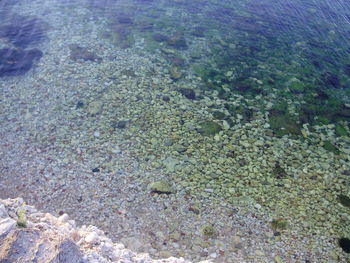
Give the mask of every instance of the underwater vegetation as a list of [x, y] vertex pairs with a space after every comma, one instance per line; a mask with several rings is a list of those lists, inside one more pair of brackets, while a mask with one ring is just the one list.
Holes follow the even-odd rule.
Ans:
[[284, 219], [283, 219], [279, 218], [281, 219], [276, 219], [272, 220], [271, 225], [272, 229], [276, 232], [282, 231], [287, 229], [288, 227], [288, 221]]

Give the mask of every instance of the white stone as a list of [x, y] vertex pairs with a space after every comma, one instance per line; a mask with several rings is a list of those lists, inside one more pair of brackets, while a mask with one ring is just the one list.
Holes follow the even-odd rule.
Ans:
[[92, 232], [90, 233], [85, 237], [85, 241], [90, 244], [93, 244], [97, 243], [99, 238], [98, 237], [98, 236], [96, 232]]
[[64, 223], [68, 221], [69, 220], [69, 216], [66, 214], [62, 214], [64, 215], [61, 215], [58, 219], [59, 222]]

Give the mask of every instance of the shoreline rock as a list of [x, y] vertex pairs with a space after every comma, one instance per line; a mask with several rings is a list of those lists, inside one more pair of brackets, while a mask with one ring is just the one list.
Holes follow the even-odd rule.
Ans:
[[[93, 226], [87, 226], [77, 227], [74, 220], [70, 220], [68, 214], [63, 214], [58, 218], [49, 214], [40, 212], [35, 208], [25, 204], [22, 198], [12, 199], [0, 200], [0, 207], [2, 212], [0, 216], [0, 262], [29, 262], [92, 263], [133, 262], [154, 263], [190, 263], [184, 259], [172, 257], [165, 259], [154, 260], [146, 253], [138, 254], [126, 248], [123, 244], [117, 243], [113, 243], [110, 239], [106, 237], [103, 231]], [[26, 227], [21, 227], [17, 224], [21, 218], [21, 213], [25, 213], [26, 219]]]

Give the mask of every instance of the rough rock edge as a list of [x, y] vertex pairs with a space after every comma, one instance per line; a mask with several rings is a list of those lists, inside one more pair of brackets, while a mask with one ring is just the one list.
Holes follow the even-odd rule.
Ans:
[[[113, 243], [101, 230], [94, 226], [87, 226], [77, 227], [74, 220], [70, 220], [68, 214], [63, 214], [58, 218], [48, 213], [39, 212], [35, 207], [26, 205], [22, 198], [0, 200], [0, 261], [5, 260], [16, 260], [16, 262], [29, 262], [26, 260], [37, 260], [34, 262], [48, 262], [52, 263], [57, 262], [62, 263], [66, 262], [89, 263], [110, 263], [115, 262], [122, 263], [191, 263], [185, 259], [172, 257], [158, 260], [151, 259], [147, 253], [137, 254], [126, 248], [123, 244], [117, 243]], [[25, 236], [28, 233], [35, 234], [35, 238], [29, 238], [29, 243]], [[208, 263], [211, 261], [203, 261], [200, 263]]]

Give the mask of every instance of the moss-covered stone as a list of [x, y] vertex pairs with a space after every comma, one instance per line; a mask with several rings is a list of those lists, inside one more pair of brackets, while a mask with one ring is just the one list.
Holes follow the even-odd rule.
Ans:
[[272, 229], [275, 231], [282, 231], [287, 229], [288, 227], [288, 221], [284, 219], [278, 218], [280, 219], [276, 219], [272, 220], [271, 225]]
[[214, 135], [220, 132], [222, 129], [221, 125], [213, 121], [205, 121], [200, 124], [200, 127], [198, 131], [202, 134], [207, 136]]
[[208, 225], [203, 225], [201, 229], [202, 236], [203, 234], [206, 237], [212, 237], [214, 236], [216, 232], [214, 227], [212, 225], [206, 224]]
[[323, 148], [327, 150], [328, 151], [333, 152], [335, 154], [339, 154], [340, 152], [338, 148], [333, 144], [329, 141], [324, 141]]
[[151, 191], [152, 192], [164, 194], [169, 194], [174, 192], [174, 191], [170, 185], [170, 184], [163, 180], [159, 181], [158, 181], [151, 183], [149, 187]]

